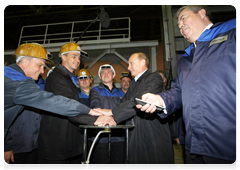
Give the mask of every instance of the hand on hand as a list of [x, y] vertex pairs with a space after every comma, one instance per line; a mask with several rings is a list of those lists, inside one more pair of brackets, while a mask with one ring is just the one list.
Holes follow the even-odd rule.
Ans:
[[94, 109], [94, 110], [100, 113], [102, 113], [102, 115], [108, 116], [112, 116], [112, 110], [110, 109], [105, 109], [98, 108]]
[[148, 113], [152, 113], [156, 111], [156, 106], [154, 105], [163, 106], [163, 98], [162, 100], [161, 96], [149, 93], [147, 93], [142, 96], [142, 100], [153, 104], [145, 104], [144, 106], [140, 104], [137, 104], [136, 107], [142, 111], [144, 111]]
[[104, 115], [102, 113], [97, 111], [98, 110], [92, 109], [91, 109], [89, 113], [91, 116], [99, 116]]
[[115, 122], [112, 116], [105, 116], [101, 115], [103, 116], [99, 116], [97, 120], [95, 121], [94, 125], [101, 126], [106, 126], [108, 124], [110, 126], [116, 126], [117, 123]]

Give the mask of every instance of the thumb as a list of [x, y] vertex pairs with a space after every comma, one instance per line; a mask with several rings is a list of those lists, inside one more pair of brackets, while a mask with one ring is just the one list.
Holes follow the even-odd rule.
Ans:
[[148, 96], [149, 93], [145, 93], [147, 94], [142, 95], [142, 100], [145, 101], [147, 100]]
[[14, 154], [12, 154], [11, 157], [11, 161], [14, 162]]

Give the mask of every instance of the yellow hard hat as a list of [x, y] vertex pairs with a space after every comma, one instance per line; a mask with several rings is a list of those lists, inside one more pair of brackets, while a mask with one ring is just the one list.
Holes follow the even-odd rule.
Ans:
[[129, 77], [132, 81], [132, 77], [130, 72], [122, 72], [120, 78], [121, 79], [124, 77]]
[[77, 75], [78, 78], [83, 77], [89, 77], [90, 75], [89, 71], [85, 69], [81, 69], [81, 71], [80, 69]]
[[89, 75], [92, 80], [93, 82], [94, 80], [94, 78], [92, 74]]
[[69, 52], [79, 52], [79, 54], [81, 50], [82, 51], [80, 46], [76, 43], [70, 42], [71, 43], [67, 43], [62, 46], [60, 50], [59, 57], [61, 58], [62, 55], [65, 54]]
[[53, 56], [48, 52], [47, 51], [44, 47], [39, 44], [35, 43], [26, 43], [21, 45], [16, 49], [14, 56], [16, 57], [21, 56], [25, 56], [39, 58], [43, 59], [47, 62], [45, 63], [52, 63], [53, 65], [53, 61], [48, 58], [50, 58]]

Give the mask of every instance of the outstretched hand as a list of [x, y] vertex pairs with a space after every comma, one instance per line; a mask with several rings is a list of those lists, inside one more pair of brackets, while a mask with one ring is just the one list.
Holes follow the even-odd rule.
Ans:
[[112, 116], [112, 110], [111, 109], [107, 109], [95, 108], [96, 109], [92, 109], [102, 114], [103, 115], [108, 116]]
[[104, 115], [102, 113], [97, 111], [98, 110], [92, 109], [91, 109], [89, 113], [91, 116], [99, 116]]
[[163, 106], [163, 98], [162, 100], [161, 96], [149, 93], [147, 93], [142, 96], [142, 100], [153, 104], [145, 104], [144, 106], [140, 104], [137, 104], [136, 107], [142, 111], [144, 111], [148, 113], [152, 113], [156, 111], [156, 106], [154, 105]]

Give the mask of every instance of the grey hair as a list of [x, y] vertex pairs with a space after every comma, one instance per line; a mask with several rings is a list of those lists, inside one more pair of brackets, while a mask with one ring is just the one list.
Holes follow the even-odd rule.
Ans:
[[204, 9], [206, 11], [206, 15], [208, 19], [212, 22], [213, 19], [210, 11], [208, 7], [209, 6], [203, 5], [187, 5], [189, 6], [184, 6], [179, 9], [178, 10], [175, 14], [175, 17], [178, 21], [178, 18], [181, 12], [185, 9], [187, 9], [195, 13], [196, 14], [202, 9]]
[[29, 61], [34, 57], [22, 56], [17, 56], [16, 61], [16, 63], [21, 63], [21, 61], [25, 58], [29, 60]]

